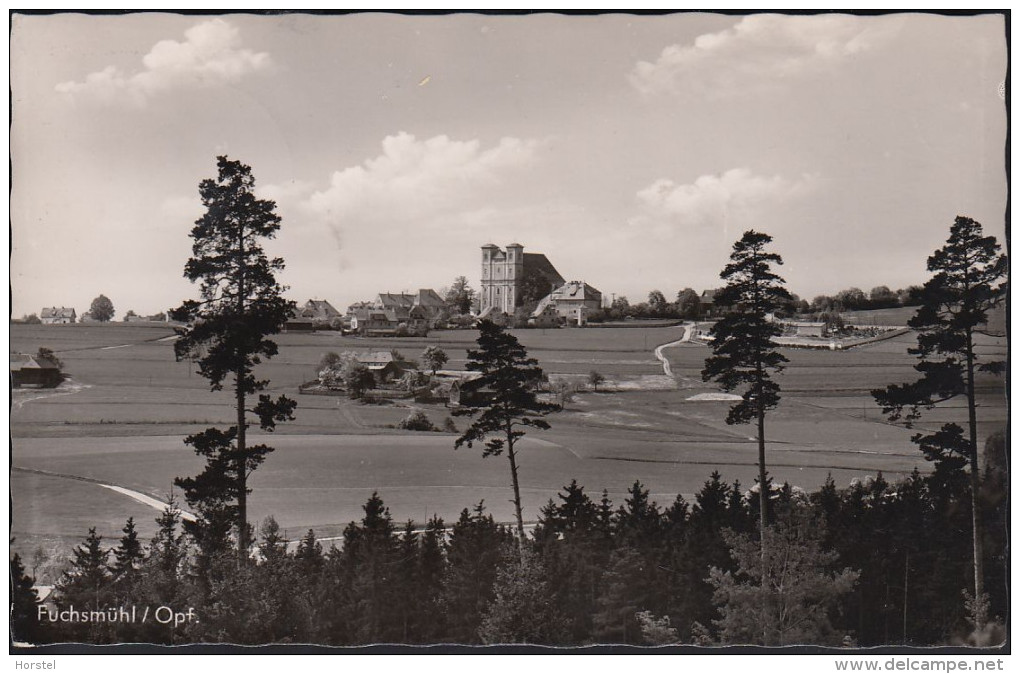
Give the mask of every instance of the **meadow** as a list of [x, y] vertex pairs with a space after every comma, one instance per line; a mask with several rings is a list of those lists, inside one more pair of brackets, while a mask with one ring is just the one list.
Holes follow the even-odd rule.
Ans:
[[[94, 524], [105, 537], [117, 537], [125, 519], [133, 515], [144, 538], [153, 533], [156, 510], [95, 483], [121, 486], [163, 500], [175, 476], [195, 475], [203, 463], [181, 440], [188, 433], [233, 420], [230, 393], [213, 393], [187, 362], [175, 362], [169, 327], [156, 325], [11, 326], [11, 351], [33, 352], [42, 346], [57, 351], [73, 381], [53, 391], [15, 390], [11, 418], [15, 547], [26, 556], [36, 545], [70, 547]], [[377, 489], [398, 521], [438, 515], [448, 520], [480, 501], [501, 521], [511, 520], [509, 473], [504, 457], [482, 458], [479, 448], [453, 450], [456, 434], [403, 432], [392, 427], [414, 409], [421, 409], [439, 426], [451, 413], [445, 406], [401, 401], [385, 405], [366, 405], [339, 397], [296, 395], [297, 386], [315, 377], [315, 366], [326, 351], [395, 349], [414, 360], [428, 344], [438, 344], [450, 355], [449, 369], [462, 369], [474, 340], [474, 331], [433, 332], [428, 338], [362, 339], [329, 333], [279, 335], [280, 355], [259, 369], [275, 390], [298, 399], [296, 419], [265, 440], [278, 448], [252, 477], [251, 518], [257, 522], [271, 513], [292, 538], [313, 527], [321, 536], [337, 536], [347, 522], [360, 517], [364, 500]], [[661, 506], [697, 491], [713, 470], [750, 488], [757, 472], [753, 427], [725, 425], [727, 402], [691, 399], [718, 389], [701, 381], [700, 372], [709, 348], [685, 343], [664, 349], [676, 382], [665, 386], [643, 386], [644, 381], [669, 382], [652, 352], [656, 346], [678, 340], [684, 332], [678, 327], [518, 330], [519, 339], [552, 377], [579, 380], [594, 368], [608, 377], [608, 390], [578, 392], [551, 420], [551, 430], [530, 432], [520, 456], [525, 519], [536, 520], [539, 508], [574, 478], [594, 494], [605, 489], [618, 505], [635, 479], [646, 485]], [[909, 439], [914, 431], [886, 422], [868, 393], [873, 388], [913, 379], [910, 334], [844, 352], [783, 350], [791, 361], [780, 379], [785, 398], [767, 421], [770, 475], [806, 489], [815, 489], [831, 474], [839, 486], [881, 471], [890, 480], [929, 467]], [[1007, 424], [1003, 381], [985, 377], [981, 383], [979, 416], [983, 437]], [[961, 402], [956, 401], [926, 415], [921, 428], [967, 417]], [[987, 338], [982, 351], [1005, 355], [1005, 340]], [[469, 422], [456, 417], [460, 429]]]

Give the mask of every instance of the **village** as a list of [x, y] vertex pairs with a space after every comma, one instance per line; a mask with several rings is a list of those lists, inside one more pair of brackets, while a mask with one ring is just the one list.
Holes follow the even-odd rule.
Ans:
[[[472, 329], [481, 319], [514, 329], [561, 329], [593, 327], [657, 327], [689, 323], [687, 339], [705, 342], [711, 321], [729, 309], [715, 304], [716, 289], [707, 289], [684, 302], [684, 291], [678, 294], [677, 302], [665, 309], [640, 305], [635, 309], [610, 300], [587, 281], [566, 281], [546, 254], [526, 252], [520, 243], [511, 243], [503, 249], [493, 244], [482, 245], [480, 290], [475, 292], [463, 276], [442, 294], [431, 288], [421, 288], [415, 293], [379, 292], [373, 299], [351, 303], [343, 313], [326, 299], [308, 299], [283, 326], [283, 333], [314, 333], [371, 338], [427, 337], [432, 331]], [[352, 366], [357, 364], [375, 378], [354, 387], [356, 397], [366, 390], [383, 397], [430, 397], [459, 402], [462, 383], [474, 377], [471, 373], [444, 371], [440, 382], [438, 368], [432, 368], [431, 377], [424, 377], [416, 360], [403, 358], [395, 348], [390, 352], [371, 350], [346, 351], [341, 355], [346, 374], [340, 377], [336, 361], [320, 368], [320, 377], [301, 386], [300, 393], [351, 394]], [[808, 305], [791, 306], [791, 315], [775, 319], [784, 322], [784, 334], [777, 343], [802, 348], [843, 349], [902, 334], [903, 325], [849, 326], [839, 315], [797, 317], [795, 309], [808, 310]], [[51, 354], [12, 353], [9, 364], [14, 387], [52, 387], [61, 383], [60, 369]], [[13, 321], [46, 325], [96, 325], [111, 322], [112, 316], [94, 307], [78, 316], [75, 307], [44, 307], [38, 315]], [[172, 320], [168, 311], [142, 316], [129, 309], [122, 323], [183, 325]]]

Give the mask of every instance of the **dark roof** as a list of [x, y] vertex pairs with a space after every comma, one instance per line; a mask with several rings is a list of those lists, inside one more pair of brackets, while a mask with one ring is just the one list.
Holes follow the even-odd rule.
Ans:
[[300, 312], [300, 317], [313, 318], [319, 318], [332, 319], [340, 316], [340, 312], [335, 309], [328, 301], [309, 299]]
[[59, 366], [51, 360], [37, 355], [17, 354], [10, 354], [10, 371], [25, 369], [60, 370]]
[[550, 296], [553, 301], [586, 300], [597, 300], [601, 301], [602, 297], [601, 292], [583, 281], [572, 281], [557, 288]]
[[538, 253], [524, 253], [524, 274], [526, 276], [532, 273], [542, 276], [552, 286], [559, 287], [566, 282], [544, 254]]
[[57, 307], [44, 307], [41, 312], [40, 318], [72, 317], [76, 316], [76, 312], [73, 308]]
[[429, 288], [430, 289], [419, 289], [416, 303], [423, 306], [444, 307], [446, 306], [446, 302], [433, 289]]
[[408, 308], [414, 304], [415, 297], [414, 295], [399, 293], [379, 293], [377, 305], [378, 304], [387, 309], [402, 307]]
[[710, 304], [715, 302], [715, 296], [719, 293], [721, 289], [708, 289], [703, 291], [699, 299], [702, 304]]

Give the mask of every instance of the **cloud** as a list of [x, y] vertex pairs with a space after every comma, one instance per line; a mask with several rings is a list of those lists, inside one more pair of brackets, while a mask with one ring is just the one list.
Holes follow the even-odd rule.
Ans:
[[410, 134], [402, 132], [386, 137], [382, 143], [382, 154], [357, 166], [334, 172], [327, 189], [312, 194], [306, 202], [306, 209], [341, 226], [425, 224], [477, 209], [493, 198], [507, 175], [528, 165], [534, 160], [537, 142], [504, 137], [495, 147], [483, 150], [478, 140], [456, 141], [442, 135], [420, 141]]
[[68, 81], [56, 85], [56, 91], [73, 96], [87, 96], [104, 103], [114, 103], [126, 100], [137, 106], [144, 106], [151, 97], [176, 88], [189, 87], [216, 86], [235, 81], [250, 73], [266, 69], [272, 64], [269, 54], [240, 48], [241, 41], [238, 29], [221, 19], [217, 18], [194, 26], [186, 31], [184, 41], [165, 40], [157, 43], [143, 59], [142, 70], [129, 74], [114, 66], [87, 75], [83, 82]]
[[698, 36], [692, 45], [675, 44], [665, 48], [654, 63], [640, 61], [629, 76], [631, 84], [644, 94], [676, 93], [691, 90], [713, 96], [729, 95], [744, 90], [773, 86], [780, 81], [826, 70], [841, 62], [854, 58], [889, 39], [898, 30], [899, 21], [894, 18], [840, 15], [788, 16], [770, 14], [755, 14], [744, 18], [732, 28]]
[[667, 179], [660, 179], [636, 193], [643, 214], [631, 219], [631, 225], [641, 231], [649, 232], [658, 238], [669, 238], [678, 231], [677, 224], [684, 226], [682, 230], [686, 235], [706, 229], [713, 230], [724, 229], [731, 225], [739, 227], [765, 216], [766, 212], [774, 209], [809, 192], [813, 188], [816, 178], [808, 175], [792, 180], [776, 175], [769, 177], [756, 175], [746, 168], [734, 168], [717, 175], [702, 175], [690, 184], [679, 184]]

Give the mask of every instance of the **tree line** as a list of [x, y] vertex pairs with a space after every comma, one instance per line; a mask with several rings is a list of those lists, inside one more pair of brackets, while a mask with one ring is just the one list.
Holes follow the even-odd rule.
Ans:
[[[849, 645], [968, 643], [987, 646], [991, 635], [977, 634], [960, 599], [968, 569], [968, 481], [953, 473], [915, 473], [893, 484], [880, 475], [839, 489], [831, 479], [813, 493], [770, 483], [768, 513], [769, 570], [762, 586], [758, 542], [759, 496], [714, 472], [689, 503], [680, 496], [660, 506], [640, 483], [634, 483], [619, 504], [572, 481], [542, 508], [532, 535], [521, 538], [491, 517], [482, 503], [463, 510], [454, 523], [434, 517], [422, 526], [394, 521], [379, 494], [367, 499], [362, 520], [348, 524], [339, 542], [323, 544], [311, 529], [297, 541], [286, 541], [271, 517], [261, 524], [249, 562], [239, 567], [233, 546], [183, 532], [179, 509], [172, 503], [157, 520], [158, 532], [143, 546], [129, 520], [120, 539], [111, 548], [91, 529], [55, 590], [56, 609], [101, 610], [111, 606], [168, 606], [182, 615], [191, 607], [199, 618], [178, 625], [143, 622], [50, 623], [45, 608], [41, 619], [32, 584], [17, 555], [11, 564], [14, 592], [13, 635], [35, 643], [74, 641], [90, 643], [310, 643], [336, 645], [379, 643], [523, 643], [570, 646], [604, 643], [722, 645], [743, 643]], [[979, 503], [992, 530], [1004, 531], [1006, 512], [1005, 441], [998, 435], [988, 443]], [[1005, 536], [991, 535], [985, 552], [992, 586], [1005, 588]], [[987, 610], [990, 617], [1006, 615], [1006, 593], [994, 592]]]

